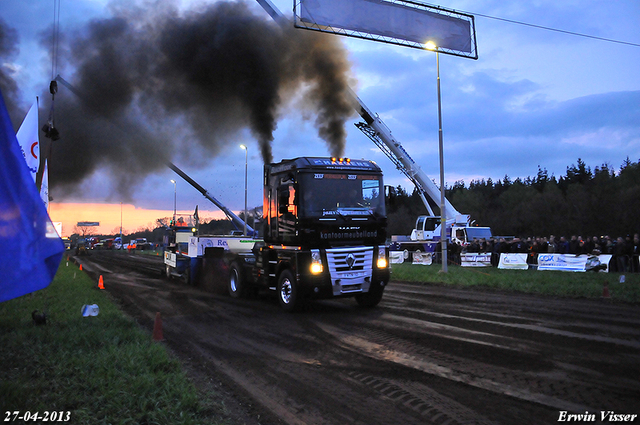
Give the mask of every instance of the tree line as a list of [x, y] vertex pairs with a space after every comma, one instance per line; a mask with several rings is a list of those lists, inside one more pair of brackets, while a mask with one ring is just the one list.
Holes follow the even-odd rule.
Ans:
[[[470, 215], [477, 225], [491, 227], [494, 235], [515, 236], [521, 237], [536, 236], [604, 235], [619, 236], [640, 232], [640, 162], [633, 162], [627, 157], [618, 171], [606, 163], [591, 169], [580, 157], [577, 163], [567, 167], [565, 175], [558, 177], [549, 174], [547, 170], [539, 166], [537, 176], [512, 179], [508, 176], [495, 182], [490, 178], [471, 181], [468, 186], [462, 181], [457, 181], [451, 186], [445, 188], [447, 198], [459, 212]], [[398, 185], [397, 195], [388, 208], [389, 234], [409, 235], [414, 226], [418, 215], [428, 213], [415, 189], [411, 195]]]

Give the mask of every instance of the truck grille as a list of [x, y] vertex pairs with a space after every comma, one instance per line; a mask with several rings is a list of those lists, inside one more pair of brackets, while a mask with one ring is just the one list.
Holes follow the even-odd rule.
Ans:
[[335, 248], [326, 250], [329, 269], [332, 279], [344, 279], [371, 276], [373, 260], [373, 247], [350, 247], [348, 248]]

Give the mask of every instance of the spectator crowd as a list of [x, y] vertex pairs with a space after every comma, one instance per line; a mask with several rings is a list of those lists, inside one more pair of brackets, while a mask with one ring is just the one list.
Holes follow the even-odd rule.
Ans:
[[531, 265], [537, 265], [538, 254], [551, 253], [574, 255], [586, 254], [591, 255], [610, 254], [612, 256], [609, 266], [609, 271], [622, 273], [631, 272], [636, 273], [640, 272], [640, 237], [637, 233], [631, 236], [613, 238], [609, 236], [584, 238], [575, 234], [568, 239], [563, 236], [558, 239], [552, 235], [548, 237], [508, 238], [475, 239], [467, 245], [463, 246], [457, 243], [447, 248], [451, 253], [452, 260], [460, 265], [460, 253], [491, 253], [491, 263], [497, 267], [501, 253], [528, 253], [527, 262]]

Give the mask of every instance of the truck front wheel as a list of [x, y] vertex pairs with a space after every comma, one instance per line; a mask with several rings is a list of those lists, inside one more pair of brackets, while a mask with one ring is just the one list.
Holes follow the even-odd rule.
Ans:
[[280, 306], [287, 312], [292, 312], [298, 309], [301, 303], [300, 303], [297, 284], [291, 271], [287, 269], [282, 271], [279, 277], [278, 282], [277, 289]]
[[360, 294], [355, 297], [357, 302], [360, 307], [369, 308], [375, 307], [381, 300], [383, 295], [384, 289], [381, 281], [377, 283], [372, 285], [368, 293]]
[[233, 298], [242, 298], [244, 291], [244, 285], [241, 266], [239, 266], [237, 262], [233, 262], [230, 266], [229, 275], [228, 291], [230, 296]]

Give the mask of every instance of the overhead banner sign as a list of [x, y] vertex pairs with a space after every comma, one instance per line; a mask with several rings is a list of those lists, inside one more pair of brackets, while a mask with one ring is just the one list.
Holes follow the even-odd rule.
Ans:
[[437, 6], [428, 5], [420, 2], [408, 0], [294, 0], [294, 23], [296, 27], [401, 45], [415, 48], [424, 49], [426, 41], [432, 41], [440, 52], [474, 59], [478, 58], [476, 45], [474, 16]]
[[77, 222], [77, 226], [80, 227], [95, 227], [100, 226], [100, 223], [98, 222]]

